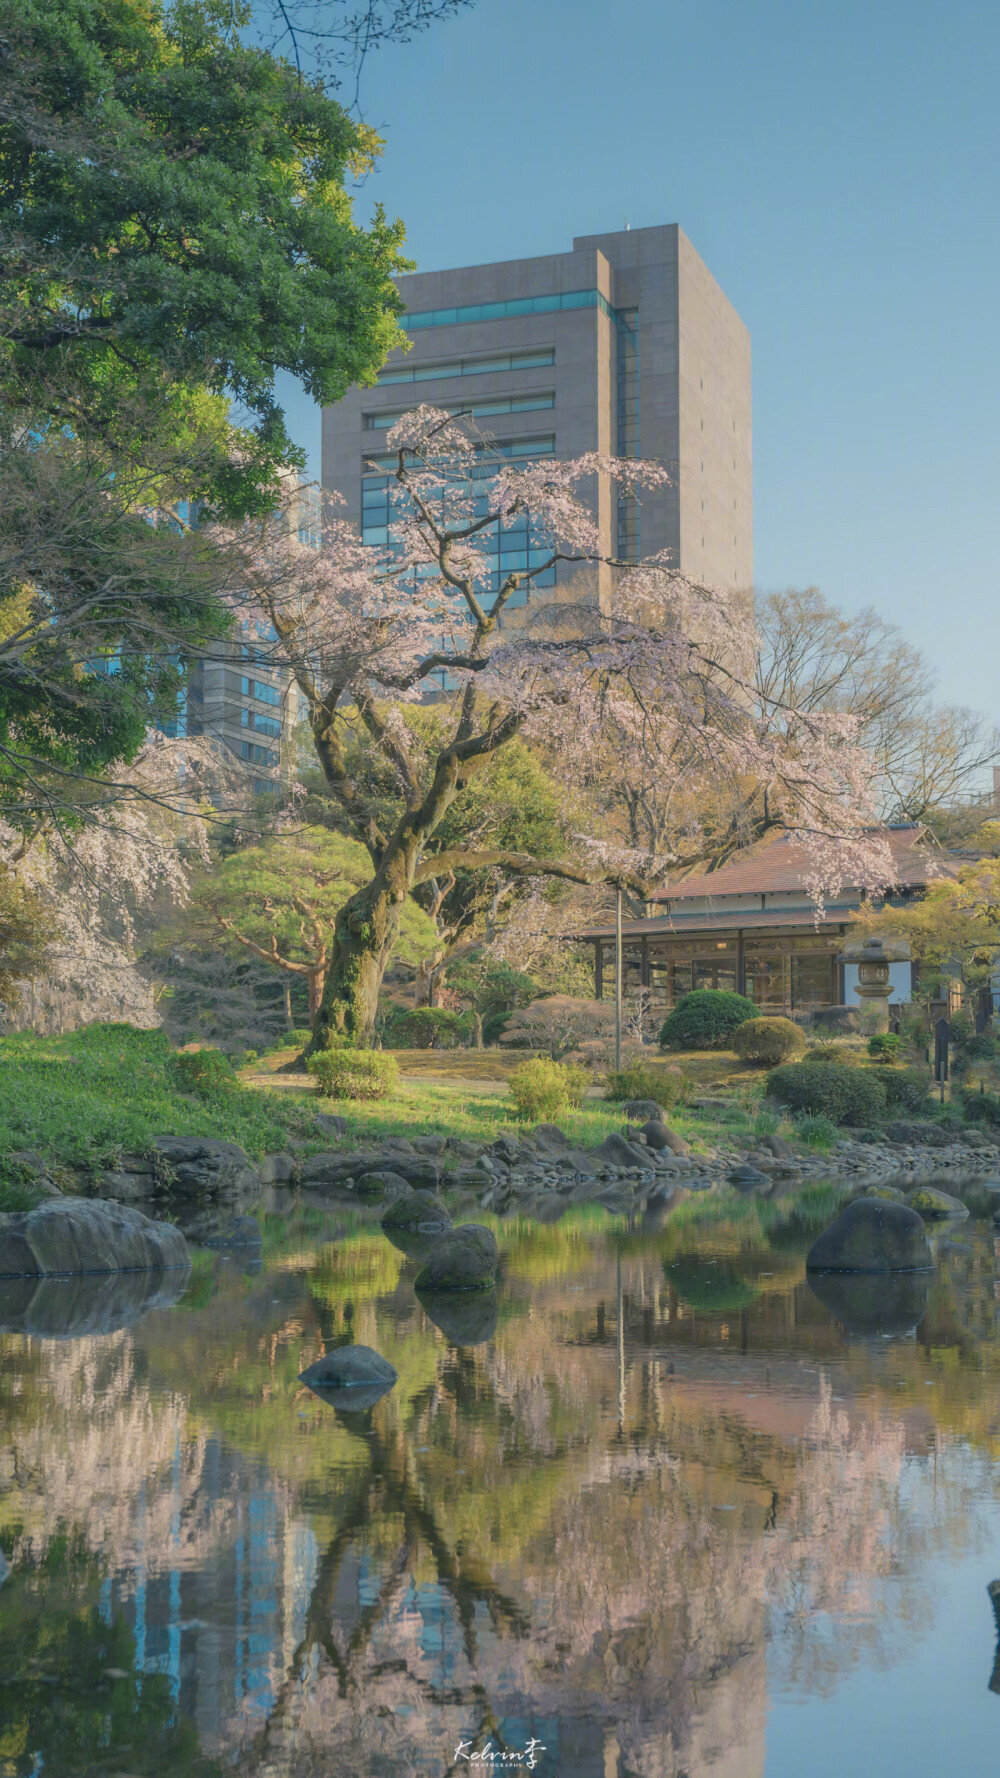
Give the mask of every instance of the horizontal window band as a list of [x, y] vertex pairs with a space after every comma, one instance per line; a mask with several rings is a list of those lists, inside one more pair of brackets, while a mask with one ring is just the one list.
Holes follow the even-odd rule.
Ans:
[[449, 308], [403, 314], [398, 321], [401, 328], [409, 332], [431, 327], [509, 318], [526, 315], [597, 307], [617, 324], [618, 318], [614, 310], [600, 291], [593, 289]]
[[554, 347], [530, 352], [508, 354], [481, 359], [461, 359], [439, 364], [392, 368], [379, 372], [377, 379], [378, 384], [402, 384], [466, 376], [544, 367], [555, 363]]

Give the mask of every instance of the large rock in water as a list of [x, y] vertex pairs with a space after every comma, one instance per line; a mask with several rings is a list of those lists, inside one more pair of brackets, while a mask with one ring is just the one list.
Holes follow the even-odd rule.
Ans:
[[970, 1214], [967, 1206], [958, 1198], [940, 1189], [927, 1185], [923, 1185], [913, 1189], [906, 1199], [906, 1203], [923, 1217], [929, 1219], [949, 1218], [954, 1219], [966, 1219]]
[[861, 1273], [888, 1273], [904, 1271], [928, 1271], [933, 1269], [933, 1258], [921, 1217], [905, 1205], [874, 1198], [859, 1198], [850, 1203], [818, 1238], [810, 1249], [806, 1261], [807, 1270]]
[[395, 1383], [399, 1374], [393, 1365], [375, 1350], [364, 1345], [353, 1345], [334, 1349], [315, 1362], [300, 1374], [300, 1380], [321, 1398], [333, 1404], [357, 1410], [373, 1406]]
[[151, 1220], [132, 1206], [89, 1199], [61, 1198], [48, 1200], [29, 1212], [9, 1217], [0, 1225], [0, 1277], [157, 1270], [189, 1266], [188, 1246], [180, 1230], [170, 1224]]
[[456, 1228], [436, 1243], [415, 1281], [415, 1288], [422, 1292], [489, 1289], [494, 1282], [499, 1258], [496, 1241], [491, 1230], [482, 1225], [468, 1224]]
[[387, 1232], [391, 1230], [427, 1235], [448, 1233], [452, 1227], [451, 1217], [444, 1203], [427, 1190], [410, 1191], [398, 1198], [386, 1211], [381, 1220], [382, 1229]]

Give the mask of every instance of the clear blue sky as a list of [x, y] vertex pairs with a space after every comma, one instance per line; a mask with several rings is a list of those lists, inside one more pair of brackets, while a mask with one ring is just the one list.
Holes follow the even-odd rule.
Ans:
[[[365, 115], [387, 138], [382, 166], [357, 198], [361, 216], [377, 198], [406, 224], [409, 252], [422, 270], [569, 249], [573, 234], [678, 221], [749, 326], [753, 343], [756, 576], [762, 587], [815, 584], [848, 608], [870, 603], [902, 626], [939, 667], [941, 696], [1000, 716], [997, 598], [1000, 575], [997, 492], [1000, 463], [1000, 211], [998, 205], [1000, 11], [986, 4], [916, 0], [616, 0], [484, 0], [414, 43], [370, 58], [361, 91]], [[288, 401], [292, 431], [318, 458], [318, 419], [302, 397]]]

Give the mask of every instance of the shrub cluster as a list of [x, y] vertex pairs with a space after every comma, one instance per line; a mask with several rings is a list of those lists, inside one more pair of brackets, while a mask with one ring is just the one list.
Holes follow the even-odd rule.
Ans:
[[860, 1065], [860, 1058], [857, 1052], [843, 1044], [831, 1041], [816, 1044], [809, 1047], [804, 1058], [807, 1063], [829, 1063], [847, 1067], [856, 1067]]
[[1000, 1127], [1000, 1095], [994, 1092], [981, 1092], [965, 1088], [961, 1095], [962, 1102], [967, 1120], [973, 1123], [983, 1123]]
[[897, 1060], [901, 1044], [901, 1039], [896, 1033], [884, 1033], [871, 1036], [868, 1040], [867, 1047], [869, 1057], [877, 1061], [892, 1063]]
[[727, 1047], [736, 1029], [747, 1020], [756, 1017], [755, 1003], [743, 996], [723, 990], [695, 990], [682, 998], [663, 1024], [659, 1038], [661, 1049], [707, 1049]]
[[824, 1116], [839, 1124], [870, 1125], [885, 1117], [887, 1103], [885, 1086], [879, 1077], [884, 1071], [844, 1068], [836, 1064], [805, 1062], [774, 1068], [767, 1077], [767, 1094], [793, 1111]]
[[316, 1080], [320, 1094], [331, 1098], [358, 1101], [376, 1101], [388, 1097], [398, 1084], [398, 1064], [393, 1056], [379, 1051], [336, 1048], [319, 1051], [307, 1060], [307, 1070]]
[[609, 1101], [619, 1103], [632, 1100], [647, 1099], [657, 1102], [665, 1111], [685, 1102], [688, 1095], [688, 1083], [682, 1076], [636, 1063], [617, 1070], [608, 1070], [606, 1077], [604, 1098]]
[[888, 1067], [878, 1067], [866, 1071], [869, 1076], [877, 1079], [885, 1091], [888, 1113], [903, 1112], [920, 1117], [926, 1116], [930, 1108], [929, 1090], [931, 1085], [928, 1076], [918, 1068], [898, 1069]]
[[545, 1057], [536, 1057], [521, 1064], [509, 1077], [508, 1088], [519, 1121], [549, 1121], [568, 1107], [580, 1104], [589, 1081], [586, 1069], [576, 1065], [560, 1063]]
[[221, 1050], [206, 1048], [195, 1051], [182, 1051], [174, 1057], [174, 1070], [181, 1090], [204, 1097], [233, 1086], [236, 1081], [235, 1070]]
[[794, 1120], [796, 1136], [803, 1146], [821, 1152], [828, 1152], [832, 1147], [837, 1135], [836, 1125], [826, 1116], [819, 1114], [799, 1113]]
[[749, 1018], [738, 1026], [733, 1037], [733, 1046], [738, 1056], [744, 1061], [772, 1067], [802, 1055], [805, 1049], [805, 1039], [800, 1027], [784, 1016]]
[[386, 1023], [385, 1040], [392, 1048], [439, 1049], [452, 1049], [464, 1042], [470, 1033], [472, 1022], [469, 1017], [446, 1008], [424, 1006], [408, 1010], [400, 1010]]

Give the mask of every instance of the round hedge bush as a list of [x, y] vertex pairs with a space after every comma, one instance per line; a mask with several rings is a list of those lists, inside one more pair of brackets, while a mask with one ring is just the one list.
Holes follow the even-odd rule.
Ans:
[[724, 990], [695, 990], [682, 998], [664, 1022], [659, 1035], [660, 1047], [666, 1049], [707, 1049], [727, 1047], [736, 1029], [747, 1020], [756, 1017], [755, 1004], [746, 997]]
[[741, 1060], [771, 1067], [801, 1057], [805, 1049], [805, 1038], [799, 1026], [784, 1016], [749, 1018], [736, 1028], [732, 1046]]
[[811, 1045], [807, 1050], [804, 1059], [807, 1063], [828, 1063], [843, 1067], [858, 1067], [862, 1064], [858, 1052], [841, 1043], [831, 1041]]
[[875, 1070], [846, 1068], [838, 1064], [806, 1062], [776, 1067], [767, 1076], [767, 1095], [793, 1111], [828, 1117], [833, 1123], [869, 1126], [884, 1119], [887, 1111], [886, 1087]]
[[317, 1052], [306, 1063], [307, 1070], [316, 1079], [318, 1092], [325, 1097], [364, 1102], [376, 1101], [389, 1097], [398, 1083], [398, 1065], [393, 1055], [370, 1050], [356, 1050], [338, 1047]]

